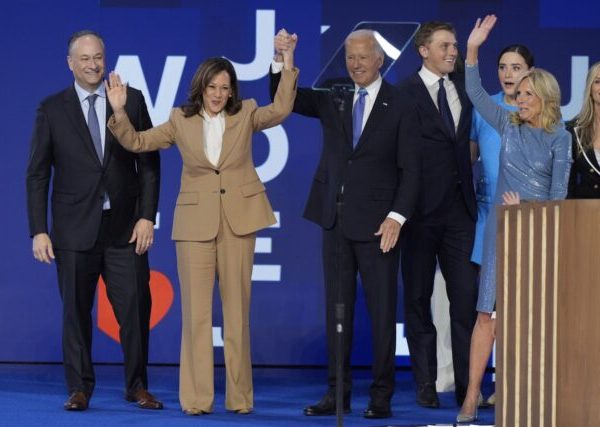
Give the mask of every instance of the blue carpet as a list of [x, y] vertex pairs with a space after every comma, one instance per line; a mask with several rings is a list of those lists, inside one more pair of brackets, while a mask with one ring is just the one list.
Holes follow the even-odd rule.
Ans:
[[[305, 417], [302, 413], [302, 408], [317, 401], [325, 391], [326, 370], [322, 369], [310, 369], [254, 368], [255, 413], [246, 416], [226, 412], [224, 408], [224, 368], [216, 368], [216, 397], [215, 412], [209, 415], [194, 417], [184, 415], [180, 410], [177, 393], [178, 367], [153, 366], [149, 368], [150, 390], [165, 403], [165, 409], [161, 411], [148, 411], [139, 409], [123, 399], [123, 366], [96, 366], [97, 385], [88, 410], [83, 412], [68, 412], [61, 409], [66, 396], [63, 378], [63, 371], [61, 365], [24, 365], [0, 364], [0, 426], [99, 426], [108, 427], [126, 425], [165, 426], [179, 426], [197, 424], [210, 427], [225, 426], [336, 426], [335, 417]], [[363, 419], [362, 412], [368, 403], [368, 388], [371, 374], [368, 370], [355, 370], [352, 404], [353, 412], [344, 418], [344, 426], [419, 426], [436, 424], [451, 426], [458, 410], [452, 393], [440, 393], [441, 409], [425, 409], [416, 405], [414, 387], [411, 372], [398, 370], [396, 390], [392, 403], [393, 418], [381, 421]], [[494, 409], [482, 409], [478, 425], [489, 425], [494, 423]], [[486, 396], [491, 390], [490, 377], [486, 376], [484, 389]]]

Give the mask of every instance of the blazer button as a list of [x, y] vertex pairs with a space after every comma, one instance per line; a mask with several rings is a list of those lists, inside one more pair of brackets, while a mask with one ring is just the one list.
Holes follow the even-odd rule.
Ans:
[[223, 194], [227, 193], [226, 192], [226, 190], [224, 189], [220, 189], [220, 193]]
[[598, 187], [598, 186], [596, 183], [594, 186], [594, 189], [597, 189]]
[[590, 169], [589, 171], [590, 173], [594, 173], [594, 169]]
[[215, 174], [219, 175], [220, 173], [220, 171], [218, 170], [213, 171], [215, 172]]

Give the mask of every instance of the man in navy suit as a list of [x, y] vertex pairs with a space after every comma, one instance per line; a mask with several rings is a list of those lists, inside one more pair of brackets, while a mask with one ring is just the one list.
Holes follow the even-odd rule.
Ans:
[[474, 237], [476, 217], [476, 202], [473, 188], [469, 146], [472, 108], [464, 89], [464, 80], [452, 74], [458, 55], [455, 30], [449, 23], [429, 22], [422, 25], [415, 36], [414, 43], [422, 59], [422, 68], [400, 85], [402, 103], [416, 113], [415, 126], [419, 131], [418, 139], [421, 150], [421, 161], [419, 165], [419, 196], [414, 215], [404, 228], [401, 241], [406, 333], [413, 371], [417, 384], [417, 402], [424, 407], [440, 407], [435, 387], [437, 372], [436, 333], [431, 314], [431, 300], [437, 261], [445, 280], [450, 308], [452, 351], [457, 403], [462, 404], [467, 389], [470, 340], [476, 316], [475, 306], [477, 297], [476, 268], [470, 260]]
[[[305, 416], [334, 415], [336, 399], [335, 340], [335, 303], [344, 303], [344, 345], [343, 354], [344, 374], [343, 407], [346, 413], [350, 411], [351, 380], [350, 363], [354, 309], [358, 273], [361, 278], [372, 327], [373, 349], [373, 381], [370, 387], [370, 402], [363, 415], [368, 418], [385, 418], [391, 416], [390, 404], [395, 382], [395, 334], [399, 251], [397, 244], [402, 223], [411, 216], [417, 195], [415, 168], [418, 164], [412, 113], [402, 106], [396, 89], [381, 78], [379, 71], [384, 59], [384, 53], [371, 30], [359, 30], [350, 34], [345, 41], [346, 69], [354, 84], [354, 90], [339, 96], [332, 92], [299, 88], [294, 105], [295, 113], [320, 119], [323, 131], [323, 147], [304, 214], [305, 218], [321, 226], [323, 231], [322, 249], [326, 299], [326, 322], [328, 353], [328, 391], [319, 402], [304, 409]], [[276, 87], [279, 74], [272, 74], [272, 94]]]
[[[92, 325], [91, 313], [98, 278], [101, 274], [107, 286], [107, 294], [120, 327], [120, 339], [124, 354], [126, 399], [145, 409], [161, 409], [163, 404], [147, 391], [147, 371], [149, 324], [151, 305], [147, 251], [153, 241], [153, 227], [158, 205], [160, 161], [157, 153], [138, 155], [125, 151], [106, 129], [106, 120], [112, 113], [104, 92], [105, 51], [103, 39], [96, 32], [86, 30], [73, 34], [68, 45], [68, 64], [74, 76], [74, 84], [62, 91], [43, 100], [38, 108], [27, 172], [27, 199], [30, 233], [33, 238], [33, 254], [38, 261], [49, 263], [55, 258], [58, 274], [58, 281], [63, 307], [63, 361], [69, 397], [64, 406], [65, 410], [86, 410], [96, 383], [91, 357]], [[138, 131], [152, 127], [143, 96], [139, 91], [129, 88], [126, 110]], [[48, 233], [48, 194], [52, 177], [52, 231]]]

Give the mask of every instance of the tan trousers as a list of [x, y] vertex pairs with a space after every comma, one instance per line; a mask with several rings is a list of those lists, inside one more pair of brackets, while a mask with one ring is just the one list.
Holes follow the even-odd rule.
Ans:
[[196, 409], [211, 413], [214, 408], [214, 387], [212, 325], [212, 300], [215, 278], [218, 277], [224, 320], [224, 354], [226, 369], [226, 393], [225, 406], [227, 410], [253, 409], [253, 391], [250, 350], [249, 315], [251, 280], [256, 234], [238, 236], [233, 233], [222, 210], [220, 226], [216, 239], [204, 242], [176, 241], [178, 271], [181, 291], [182, 319], [182, 334], [180, 364], [180, 381], [179, 396], [182, 409]]

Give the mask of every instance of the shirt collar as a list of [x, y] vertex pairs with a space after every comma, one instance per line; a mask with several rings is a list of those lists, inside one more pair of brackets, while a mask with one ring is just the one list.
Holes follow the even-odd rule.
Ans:
[[439, 79], [444, 78], [447, 83], [449, 79], [448, 75], [444, 75], [441, 77], [431, 71], [423, 65], [419, 71], [419, 74], [426, 86], [433, 86], [434, 84], [438, 84]]
[[[76, 80], [74, 83], [74, 87], [76, 92], [78, 96], [79, 101], [82, 102], [92, 93], [89, 92], [85, 89], [80, 86]], [[104, 84], [100, 84], [96, 90], [93, 93], [98, 95], [100, 97], [104, 98], [106, 97]]]
[[221, 122], [225, 119], [225, 115], [224, 110], [220, 111], [215, 117], [209, 115], [204, 108], [203, 108], [201, 112], [201, 116], [205, 122], [211, 122], [217, 120], [221, 121]]
[[[367, 90], [369, 97], [374, 98], [374, 97], [378, 92], [380, 88], [382, 83], [382, 79], [381, 75], [378, 75], [378, 78], [373, 82], [365, 88]], [[358, 96], [358, 91], [361, 87], [355, 84], [355, 96]]]

